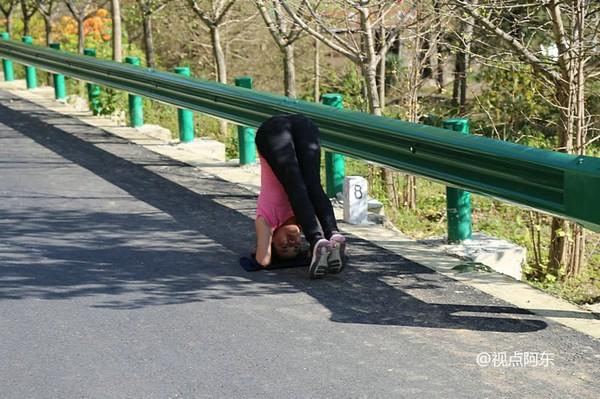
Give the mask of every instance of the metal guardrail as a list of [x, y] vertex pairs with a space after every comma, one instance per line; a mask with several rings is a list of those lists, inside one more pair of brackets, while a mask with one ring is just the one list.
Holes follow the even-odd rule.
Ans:
[[322, 132], [322, 144], [327, 148], [337, 152], [429, 178], [446, 184], [522, 205], [575, 221], [594, 231], [600, 231], [600, 158], [572, 155], [533, 148], [473, 135], [467, 136], [447, 130], [358, 112], [336, 109], [318, 104], [211, 82], [189, 78], [170, 73], [72, 54], [12, 41], [0, 41], [0, 57], [83, 80], [118, 89], [184, 108], [226, 119], [239, 124], [257, 127], [271, 115], [289, 113], [303, 113], [315, 121]]

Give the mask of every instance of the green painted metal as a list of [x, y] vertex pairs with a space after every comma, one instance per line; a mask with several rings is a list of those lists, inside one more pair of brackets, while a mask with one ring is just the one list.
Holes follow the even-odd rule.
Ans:
[[[25, 68], [26, 81], [26, 85], [27, 89], [33, 89], [37, 88], [37, 74], [35, 66], [26, 65]], [[27, 45], [33, 45], [33, 38], [30, 36], [24, 36], [21, 41]]]
[[[143, 113], [143, 101], [142, 97], [137, 95], [129, 94], [128, 96], [128, 100], [130, 119], [130, 127], [138, 127], [143, 126], [144, 122]], [[134, 67], [140, 67], [140, 58], [133, 56], [127, 56], [125, 60], [126, 63], [131, 65]]]
[[[344, 156], [338, 153], [330, 151], [325, 151], [325, 163], [326, 185], [326, 195], [331, 198], [336, 197], [337, 193], [342, 193], [345, 174], [345, 163]], [[325, 105], [340, 109], [343, 109], [343, 96], [338, 93], [330, 93], [322, 95], [321, 102]]]
[[600, 158], [573, 155], [533, 148], [474, 135], [465, 135], [447, 130], [323, 105], [208, 81], [185, 78], [175, 74], [71, 54], [12, 41], [0, 41], [0, 58], [8, 58], [21, 63], [34, 65], [52, 72], [87, 81], [229, 120], [238, 124], [257, 127], [270, 116], [288, 113], [302, 113], [314, 120], [320, 128], [322, 145], [330, 150], [432, 179], [451, 186], [509, 201], [578, 222], [595, 231], [600, 231], [600, 212], [596, 203], [600, 189]]
[[[192, 142], [194, 138], [194, 129], [193, 112], [186, 109], [178, 108], [178, 116], [179, 136], [180, 142]], [[190, 77], [190, 71], [189, 67], [175, 67], [175, 73], [186, 77]]]
[[[457, 243], [471, 238], [472, 234], [472, 225], [471, 218], [472, 212], [471, 207], [470, 192], [454, 187], [446, 187], [447, 216], [448, 238], [448, 243]], [[466, 135], [470, 134], [469, 124], [469, 120], [465, 118], [454, 118], [443, 120], [442, 127]]]
[[[55, 99], [60, 100], [65, 100], [67, 96], [66, 93], [66, 88], [65, 79], [64, 75], [60, 74], [53, 74], [53, 82], [55, 94]], [[60, 50], [60, 43], [49, 43], [49, 47], [55, 50]]]
[[[238, 126], [238, 137], [239, 159], [240, 165], [254, 164], [256, 162], [255, 129], [247, 126]], [[252, 77], [248, 76], [239, 76], [235, 78], [235, 86], [247, 89], [252, 89]]]
[[[87, 89], [88, 104], [89, 108], [95, 116], [100, 114], [100, 109], [101, 107], [100, 102], [101, 88], [96, 84], [89, 82], [85, 84]], [[84, 55], [91, 57], [96, 57], [96, 50], [93, 48], [84, 48]]]
[[[3, 70], [4, 78], [5, 81], [12, 81], [15, 79], [14, 74], [14, 69], [12, 60], [8, 59], [2, 59]], [[0, 33], [0, 40], [1, 40], [5, 41], [10, 40], [10, 36], [8, 32], [4, 32]]]

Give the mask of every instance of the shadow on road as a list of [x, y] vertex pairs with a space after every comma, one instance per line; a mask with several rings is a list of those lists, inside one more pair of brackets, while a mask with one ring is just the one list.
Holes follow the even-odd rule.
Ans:
[[[22, 209], [0, 208], [0, 300], [17, 300], [30, 297], [55, 300], [94, 296], [99, 301], [94, 306], [113, 309], [134, 309], [140, 307], [208, 301], [238, 297], [262, 297], [275, 294], [306, 292], [331, 312], [331, 320], [337, 322], [522, 333], [544, 329], [548, 325], [543, 319], [484, 294], [368, 242], [349, 236], [352, 262], [342, 274], [315, 281], [308, 280], [306, 271], [297, 269], [248, 273], [237, 265], [238, 257], [247, 253], [253, 246], [253, 213], [255, 196], [238, 186], [204, 174], [189, 166], [166, 158], [112, 136], [107, 144], [107, 133], [78, 121], [44, 110], [33, 104], [20, 100], [9, 107], [0, 104], [0, 122], [26, 136], [65, 159], [95, 174], [144, 204], [129, 200], [129, 210], [110, 212], [87, 209], [54, 209], [40, 205]], [[74, 131], [50, 124], [52, 119], [58, 124], [65, 119]], [[99, 202], [118, 197], [115, 189], [105, 197], [98, 196]], [[58, 198], [64, 202], [76, 199]]]

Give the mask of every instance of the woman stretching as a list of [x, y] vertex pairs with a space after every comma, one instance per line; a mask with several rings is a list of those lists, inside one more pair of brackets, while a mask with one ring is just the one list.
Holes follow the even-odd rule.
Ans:
[[309, 267], [310, 278], [319, 278], [328, 273], [337, 273], [342, 271], [345, 253], [345, 238], [339, 233], [331, 203], [322, 189], [320, 178], [320, 168], [321, 152], [318, 127], [306, 116], [298, 114], [271, 117], [261, 125], [257, 132], [255, 140], [261, 162], [261, 190], [258, 198], [255, 224], [257, 237], [256, 261], [264, 266], [268, 266], [274, 257], [289, 259], [300, 255], [301, 230], [310, 244], [311, 261]]

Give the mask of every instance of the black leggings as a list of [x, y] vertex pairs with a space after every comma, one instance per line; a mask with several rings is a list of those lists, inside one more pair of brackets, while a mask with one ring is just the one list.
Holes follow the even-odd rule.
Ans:
[[319, 130], [312, 120], [303, 115], [273, 116], [265, 121], [257, 131], [255, 140], [258, 151], [267, 162], [285, 190], [296, 218], [311, 246], [319, 239], [324, 237], [329, 239], [332, 233], [338, 230], [332, 206], [321, 185], [320, 176], [321, 152], [319, 137]]

